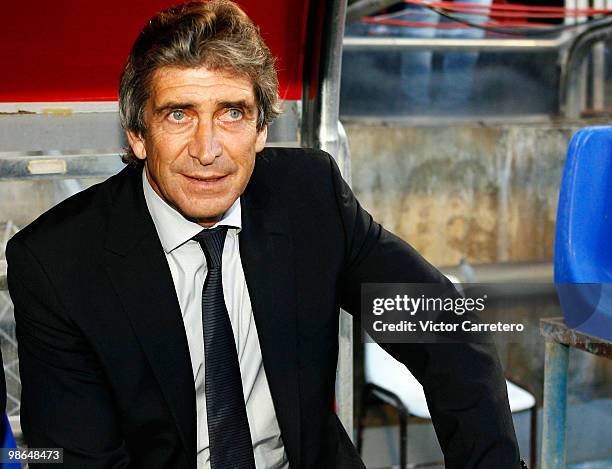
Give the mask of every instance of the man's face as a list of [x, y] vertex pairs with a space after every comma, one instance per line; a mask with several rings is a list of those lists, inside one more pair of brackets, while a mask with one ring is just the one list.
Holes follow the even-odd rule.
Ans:
[[255, 154], [263, 149], [267, 135], [266, 127], [258, 133], [256, 126], [258, 113], [252, 84], [248, 78], [237, 76], [230, 71], [214, 71], [204, 67], [194, 68], [164, 67], [153, 73], [150, 97], [146, 105], [144, 114], [147, 130], [143, 136], [128, 132], [128, 140], [136, 156], [145, 162], [146, 174], [154, 190], [170, 205], [187, 218], [207, 227], [218, 221], [245, 189], [254, 168]]

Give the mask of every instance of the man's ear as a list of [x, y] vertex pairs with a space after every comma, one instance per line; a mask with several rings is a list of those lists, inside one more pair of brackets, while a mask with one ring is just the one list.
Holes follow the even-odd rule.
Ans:
[[141, 134], [138, 134], [132, 131], [128, 130], [126, 133], [129, 145], [137, 158], [141, 160], [146, 160], [146, 151], [145, 146], [144, 139]]
[[267, 133], [268, 127], [266, 126], [263, 128], [258, 132], [256, 141], [255, 146], [256, 153], [257, 153], [261, 152], [264, 148], [267, 140]]

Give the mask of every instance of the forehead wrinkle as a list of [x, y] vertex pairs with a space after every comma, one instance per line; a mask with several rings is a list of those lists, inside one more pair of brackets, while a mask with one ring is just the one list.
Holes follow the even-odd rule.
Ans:
[[[171, 80], [169, 84], [163, 88], [169, 87], [174, 88], [189, 86], [194, 86], [211, 87], [215, 86], [234, 88], [251, 96], [254, 97], [254, 88], [249, 77], [244, 76], [240, 74], [233, 74], [230, 72], [221, 72], [204, 67], [190, 68], [164, 67], [154, 72], [152, 78], [152, 87], [156, 92], [166, 80]], [[196, 74], [201, 71], [204, 76]], [[177, 78], [182, 83], [177, 84]]]
[[148, 108], [155, 113], [159, 109], [164, 110], [170, 108], [172, 103], [190, 105], [188, 106], [176, 106], [180, 108], [202, 110], [221, 107], [225, 104], [245, 103], [244, 109], [249, 111], [257, 109], [257, 102], [253, 86], [249, 78], [241, 75], [234, 75], [229, 72], [221, 72], [204, 67], [190, 68], [164, 67], [154, 72], [151, 87], [152, 92], [149, 98]]
[[[193, 87], [191, 85], [179, 86], [173, 86], [156, 90], [154, 94], [155, 106], [157, 108], [173, 103], [181, 103], [191, 107], [195, 107], [204, 102], [211, 103], [215, 105], [230, 104], [239, 104], [247, 107], [251, 107], [255, 106], [255, 100], [253, 95], [247, 90], [240, 88], [236, 91], [236, 88], [223, 85], [212, 85], [204, 87], [206, 88], [215, 88], [215, 92], [205, 92], [204, 90], [192, 89], [185, 91], [177, 91], [177, 88]], [[198, 89], [202, 85], [192, 85]]]

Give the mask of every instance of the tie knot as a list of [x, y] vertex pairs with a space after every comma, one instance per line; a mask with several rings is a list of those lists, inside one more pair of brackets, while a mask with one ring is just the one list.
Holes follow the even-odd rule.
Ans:
[[223, 247], [227, 231], [227, 226], [222, 226], [211, 229], [205, 229], [192, 238], [196, 241], [200, 243], [205, 255], [209, 269], [219, 267], [221, 267]]

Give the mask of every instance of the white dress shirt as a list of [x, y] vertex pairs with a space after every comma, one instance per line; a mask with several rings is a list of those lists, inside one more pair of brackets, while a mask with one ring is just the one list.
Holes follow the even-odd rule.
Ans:
[[[236, 345], [256, 467], [260, 469], [275, 468], [284, 469], [289, 467], [262, 360], [261, 350], [240, 256], [238, 239], [241, 228], [241, 210], [239, 198], [215, 226], [228, 226], [222, 257], [222, 277], [224, 297], [231, 323]], [[197, 434], [197, 469], [210, 469], [209, 444], [204, 381], [205, 377], [202, 308], [202, 290], [207, 271], [205, 256], [198, 242], [191, 239], [204, 228], [186, 219], [162, 199], [152, 188], [143, 169], [143, 180], [144, 196], [166, 256], [173, 280], [182, 315], [187, 338], [196, 390]]]

